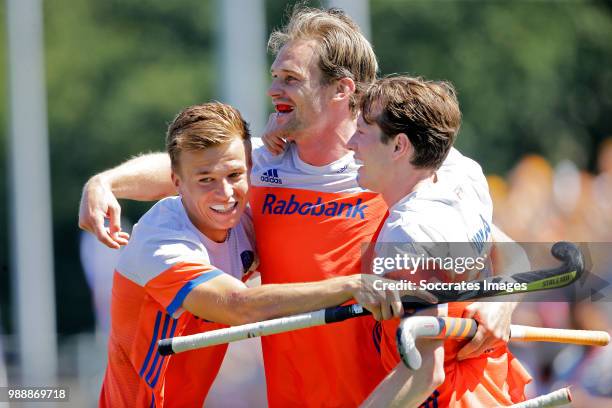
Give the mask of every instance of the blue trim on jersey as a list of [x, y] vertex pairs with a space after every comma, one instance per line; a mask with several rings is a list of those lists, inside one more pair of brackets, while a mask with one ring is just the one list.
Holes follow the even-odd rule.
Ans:
[[[150, 385], [151, 385], [150, 380], [151, 377], [156, 368], [160, 355], [159, 353], [155, 353], [155, 357], [145, 379], [146, 382]], [[166, 338], [166, 336], [168, 325], [169, 322], [171, 317], [168, 315], [166, 315], [165, 318], [161, 336], [161, 340], [162, 339]]]
[[155, 408], [155, 397], [153, 393], [152, 398], [150, 408]]
[[381, 354], [380, 343], [381, 343], [382, 333], [382, 326], [380, 322], [376, 321], [373, 327], [372, 332], [372, 339], [378, 354]]
[[181, 307], [183, 302], [186, 297], [196, 286], [224, 273], [224, 272], [218, 269], [214, 269], [214, 270], [207, 272], [188, 282], [179, 290], [175, 297], [166, 309], [168, 314], [172, 315]]
[[[166, 357], [167, 356], [164, 356], [161, 361], [154, 378], [151, 384], [151, 387], [155, 387], [159, 378], [164, 361]], [[170, 338], [174, 337], [175, 332], [178, 320], [174, 319], [173, 320], [173, 324], [168, 338]]]
[[419, 408], [439, 408], [438, 401], [440, 394], [439, 390], [434, 390], [430, 397], [428, 397], [426, 401], [419, 406]]
[[148, 365], [149, 361], [157, 343], [157, 339], [162, 312], [158, 312], [157, 314], [153, 331], [153, 334], [148, 352], [145, 359], [142, 367], [139, 373], [140, 376], [142, 377]]

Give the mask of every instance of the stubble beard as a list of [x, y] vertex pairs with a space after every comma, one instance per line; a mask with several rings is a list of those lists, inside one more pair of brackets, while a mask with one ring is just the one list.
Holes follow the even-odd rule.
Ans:
[[283, 127], [283, 132], [285, 136], [284, 138], [288, 141], [294, 141], [299, 138], [300, 134], [306, 127], [303, 123], [297, 116], [298, 115], [294, 115]]

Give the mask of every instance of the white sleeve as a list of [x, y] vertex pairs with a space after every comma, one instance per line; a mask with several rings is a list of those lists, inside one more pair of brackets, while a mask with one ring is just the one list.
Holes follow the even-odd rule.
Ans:
[[252, 148], [253, 150], [258, 149], [264, 146], [263, 141], [261, 138], [262, 137], [251, 137], [250, 141], [251, 141]]
[[492, 217], [493, 206], [487, 181], [481, 166], [474, 160], [462, 154], [455, 148], [452, 148], [439, 170], [442, 177], [452, 180], [452, 182], [465, 188], [470, 188], [485, 210], [485, 217], [490, 221]]
[[180, 263], [190, 263], [206, 265], [210, 264], [208, 253], [203, 245], [191, 233], [161, 228], [142, 228], [142, 225], [137, 225], [128, 245], [124, 249], [120, 257], [117, 268], [123, 275], [144, 286], [149, 281], [167, 270]]

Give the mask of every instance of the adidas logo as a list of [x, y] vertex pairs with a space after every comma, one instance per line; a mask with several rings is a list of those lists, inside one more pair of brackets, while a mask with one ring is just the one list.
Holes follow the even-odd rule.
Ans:
[[277, 169], [270, 169], [263, 173], [261, 177], [260, 178], [262, 182], [266, 182], [276, 184], [282, 184], [282, 180], [279, 178]]
[[340, 174], [344, 172], [348, 169], [348, 165], [349, 165], [348, 163], [345, 165], [337, 171], [335, 172], [338, 174]]

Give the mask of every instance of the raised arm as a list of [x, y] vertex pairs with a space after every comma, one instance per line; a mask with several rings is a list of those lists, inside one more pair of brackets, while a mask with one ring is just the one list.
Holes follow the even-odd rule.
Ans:
[[[128, 234], [121, 231], [120, 218], [121, 208], [116, 198], [129, 199], [143, 201], [151, 201], [176, 194], [170, 175], [170, 159], [166, 153], [151, 153], [136, 157], [116, 167], [93, 176], [84, 186], [79, 212], [79, 227], [94, 234], [103, 243], [111, 248], [117, 248], [127, 243]], [[109, 226], [107, 229], [104, 224], [105, 218], [109, 218]]]

